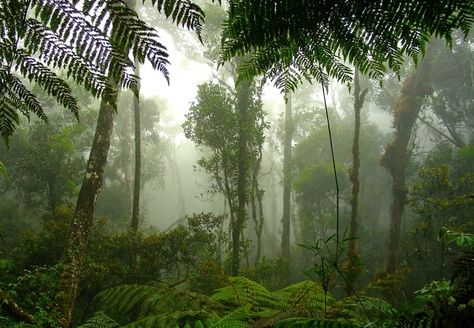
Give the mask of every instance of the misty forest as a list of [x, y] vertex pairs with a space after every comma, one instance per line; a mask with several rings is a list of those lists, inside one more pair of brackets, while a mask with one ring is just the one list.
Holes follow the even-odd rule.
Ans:
[[474, 327], [474, 65], [474, 0], [106, 0], [0, 0], [0, 217], [0, 327], [157, 327], [281, 327]]

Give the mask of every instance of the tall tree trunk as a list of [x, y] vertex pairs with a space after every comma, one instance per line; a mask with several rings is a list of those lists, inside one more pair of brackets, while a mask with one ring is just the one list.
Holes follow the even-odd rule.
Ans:
[[240, 239], [245, 221], [246, 217], [247, 189], [247, 178], [249, 162], [248, 157], [248, 126], [249, 122], [248, 115], [248, 109], [250, 101], [250, 88], [251, 82], [247, 80], [242, 80], [237, 86], [237, 109], [239, 117], [238, 122], [239, 143], [238, 156], [238, 170], [237, 193], [238, 208], [237, 209], [237, 216], [233, 223], [232, 232], [232, 239], [231, 274], [235, 276], [239, 274], [240, 264], [240, 252], [241, 244]]
[[292, 144], [293, 132], [292, 106], [291, 95], [287, 94], [285, 97], [285, 121], [283, 150], [284, 154], [283, 163], [283, 207], [281, 251], [282, 257], [289, 267], [290, 261], [290, 231], [291, 197], [291, 158], [292, 152], [291, 148]]
[[[66, 249], [62, 259], [62, 263], [63, 267], [60, 275], [59, 286], [59, 292], [57, 296], [57, 303], [62, 313], [61, 324], [65, 327], [69, 327], [77, 294], [79, 282], [85, 256], [87, 240], [89, 235], [90, 229], [93, 223], [93, 216], [96, 206], [96, 201], [103, 183], [104, 168], [106, 164], [110, 143], [111, 135], [113, 128], [114, 107], [110, 103], [116, 103], [116, 94], [109, 104], [102, 100], [100, 107], [96, 130], [85, 174], [78, 198], [75, 211], [70, 228], [70, 233]], [[116, 90], [118, 85], [114, 82], [111, 82], [111, 87]]]
[[387, 258], [385, 270], [387, 274], [395, 273], [398, 255], [400, 231], [402, 219], [407, 192], [405, 183], [406, 177], [406, 170], [410, 156], [408, 147], [412, 134], [413, 128], [415, 124], [424, 98], [432, 93], [432, 88], [429, 84], [430, 58], [430, 49], [428, 48], [426, 55], [418, 65], [415, 72], [404, 81], [400, 94], [395, 105], [394, 118], [395, 133], [392, 142], [388, 144], [381, 159], [381, 163], [389, 172], [392, 178], [392, 200], [390, 210], [390, 227]]
[[[259, 187], [258, 179], [258, 175], [260, 171], [262, 158], [262, 145], [259, 145], [258, 156], [254, 161], [252, 171], [252, 216], [254, 223], [254, 230], [256, 234], [257, 241], [256, 254], [254, 265], [257, 266], [259, 263], [261, 257], [262, 247], [262, 234], [264, 221], [263, 210], [263, 191]], [[262, 123], [264, 123], [262, 118]]]
[[[135, 160], [134, 183], [133, 194], [132, 209], [132, 213], [131, 228], [134, 232], [138, 230], [139, 218], [140, 193], [141, 187], [141, 140], [140, 111], [139, 94], [140, 88], [140, 84], [138, 84], [138, 94], [134, 94], [133, 106], [134, 118], [135, 151]], [[140, 77], [140, 65], [138, 61], [139, 60], [135, 60], [135, 75]], [[135, 1], [131, 1], [134, 5]]]
[[357, 219], [358, 205], [358, 201], [360, 185], [359, 175], [360, 167], [360, 138], [361, 110], [368, 90], [367, 88], [361, 91], [359, 77], [359, 72], [356, 68], [354, 75], [354, 135], [352, 149], [353, 164], [350, 174], [350, 180], [352, 184], [351, 202], [350, 200], [351, 208], [350, 226], [348, 248], [348, 278], [345, 290], [347, 295], [351, 295], [353, 291], [355, 279], [359, 272], [359, 256], [356, 249], [356, 240], [358, 224]]

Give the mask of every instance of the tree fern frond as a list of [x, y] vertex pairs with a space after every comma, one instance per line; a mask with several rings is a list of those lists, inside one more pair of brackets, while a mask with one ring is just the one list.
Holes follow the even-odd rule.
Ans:
[[326, 298], [326, 303], [331, 305], [334, 301], [334, 298], [329, 294], [325, 295], [322, 287], [317, 282], [306, 280], [286, 287], [280, 290], [273, 292], [273, 294], [282, 308], [291, 308], [299, 305], [305, 308], [312, 313], [323, 312], [324, 310], [325, 296]]
[[[27, 55], [24, 51], [18, 50], [17, 53], [17, 64], [16, 68], [20, 71], [22, 75], [26, 77], [31, 81], [38, 83], [48, 94], [55, 97], [59, 104], [68, 109], [78, 118], [79, 112], [79, 107], [76, 100], [72, 94], [72, 92], [68, 84], [47, 67], [33, 57]], [[41, 117], [44, 113], [38, 110], [33, 110], [41, 119], [46, 117]]]
[[[385, 64], [395, 70], [399, 69], [404, 54], [415, 58], [422, 53], [431, 36], [441, 36], [449, 42], [455, 29], [461, 28], [465, 34], [471, 29], [474, 21], [474, 3], [469, 0], [442, 0], [434, 2], [406, 0], [392, 1], [351, 1], [337, 0], [325, 2], [294, 0], [231, 1], [228, 12], [230, 16], [224, 25], [222, 55], [222, 60], [229, 60], [235, 56], [242, 56], [246, 54], [271, 52], [272, 56], [261, 57], [261, 61], [254, 71], [266, 73], [272, 69], [281, 68], [281, 74], [272, 73], [275, 77], [280, 77], [279, 85], [282, 90], [287, 84], [281, 82], [282, 72], [292, 68], [304, 78], [313, 78], [321, 72], [313, 67], [324, 69], [327, 74], [344, 82], [350, 82], [347, 64], [353, 64], [364, 74], [379, 78], [386, 71]], [[297, 65], [303, 58], [307, 62], [303, 65]], [[291, 51], [285, 52], [289, 44]]]
[[228, 286], [218, 289], [211, 297], [212, 300], [233, 306], [240, 307], [249, 304], [251, 305], [254, 311], [258, 311], [263, 308], [274, 308], [278, 305], [276, 300], [270, 291], [269, 291], [263, 286], [255, 282], [244, 277], [230, 277]]
[[134, 56], [140, 63], [144, 62], [145, 58], [149, 60], [155, 70], [160, 71], [169, 83], [169, 73], [165, 66], [169, 64], [167, 50], [161, 43], [156, 40], [159, 38], [157, 31], [138, 18], [137, 13], [128, 8], [124, 1], [115, 0], [106, 2], [107, 13], [109, 14], [111, 24], [117, 32], [113, 34], [113, 39], [114, 45], [118, 48], [120, 52], [125, 53], [132, 50]]
[[358, 322], [366, 322], [369, 320], [389, 319], [394, 317], [398, 311], [386, 301], [380, 298], [361, 296], [357, 298], [354, 296], [347, 297], [335, 303], [331, 307], [328, 312], [328, 315], [333, 318], [346, 318]]
[[136, 328], [149, 327], [153, 328], [170, 327], [205, 327], [212, 326], [212, 322], [217, 320], [217, 317], [204, 311], [176, 311], [176, 312], [164, 314], [148, 316], [144, 318], [128, 324], [123, 327], [126, 328]]
[[40, 59], [45, 61], [46, 65], [50, 65], [54, 68], [65, 68], [68, 77], [72, 78], [79, 84], [83, 84], [87, 90], [92, 92], [95, 97], [101, 96], [105, 89], [106, 79], [103, 68], [93, 63], [89, 63], [77, 55], [74, 50], [67, 43], [63, 42], [55, 32], [34, 19], [28, 19], [26, 23], [27, 27], [25, 42], [25, 47], [29, 53], [38, 53]]
[[167, 18], [170, 17], [176, 24], [187, 28], [187, 29], [195, 31], [201, 41], [202, 26], [204, 21], [205, 15], [202, 9], [190, 0], [151, 0], [152, 4], [157, 7], [160, 12], [164, 13]]
[[16, 109], [18, 109], [28, 116], [30, 111], [37, 115], [41, 119], [47, 122], [47, 118], [40, 103], [36, 97], [31, 91], [26, 88], [19, 78], [9, 72], [8, 68], [2, 67], [0, 69], [0, 89], [3, 95], [10, 97], [13, 102], [20, 107]]
[[361, 328], [362, 326], [345, 322], [320, 319], [296, 318], [292, 318], [284, 320], [277, 323], [274, 327], [281, 328]]
[[212, 323], [209, 327], [218, 328], [247, 328], [251, 326], [250, 322], [252, 318], [252, 306], [249, 304], [246, 305], [233, 310]]
[[154, 299], [159, 292], [157, 288], [151, 286], [139, 285], [123, 285], [108, 289], [100, 293], [94, 298], [94, 302], [103, 310], [107, 313], [113, 314], [114, 313], [140, 313], [142, 307], [147, 307], [148, 303], [147, 303], [150, 299]]
[[19, 122], [19, 117], [17, 111], [18, 107], [16, 106], [17, 104], [13, 102], [10, 98], [1, 93], [0, 96], [0, 134], [4, 139], [8, 148], [8, 139], [12, 134], [16, 126]]
[[117, 328], [121, 326], [114, 320], [101, 311], [100, 311], [98, 312], [97, 312], [83, 324], [78, 327], [79, 328]]
[[223, 307], [206, 296], [162, 286], [157, 287], [153, 286], [139, 285], [123, 285], [100, 292], [95, 298], [95, 302], [99, 308], [110, 314], [122, 314], [158, 315], [162, 315], [177, 312], [183, 312], [191, 310], [196, 311], [204, 311], [207, 313], [218, 313], [223, 312]]

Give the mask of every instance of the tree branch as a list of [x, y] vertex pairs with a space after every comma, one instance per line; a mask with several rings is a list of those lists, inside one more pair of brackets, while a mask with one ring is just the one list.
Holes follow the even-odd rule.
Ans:
[[23, 322], [30, 323], [34, 323], [34, 316], [24, 309], [19, 305], [6, 293], [4, 293], [1, 289], [0, 291], [0, 307], [10, 315], [14, 318]]

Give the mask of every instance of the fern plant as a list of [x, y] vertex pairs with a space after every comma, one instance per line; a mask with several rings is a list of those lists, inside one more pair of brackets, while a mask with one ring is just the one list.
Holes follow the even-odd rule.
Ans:
[[357, 67], [363, 73], [380, 78], [388, 66], [396, 71], [400, 69], [406, 54], [416, 59], [418, 54], [423, 52], [431, 35], [442, 37], [450, 41], [454, 30], [460, 29], [467, 35], [474, 21], [474, 3], [469, 0], [440, 0], [433, 2], [420, 0], [366, 1], [355, 1], [335, 0], [331, 1], [273, 0], [240, 0], [230, 2], [228, 16], [223, 35], [222, 61], [230, 60], [235, 55], [250, 54], [251, 58], [241, 72], [243, 78], [248, 79], [256, 75], [265, 75], [272, 79], [277, 87], [286, 93], [294, 88], [304, 79], [315, 79], [326, 85], [329, 77], [334, 77], [343, 82], [349, 82], [352, 77], [352, 70], [348, 67], [348, 63]]
[[357, 299], [350, 297], [337, 302], [329, 295], [329, 310], [324, 312], [324, 291], [318, 282], [306, 281], [296, 283], [277, 291], [271, 292], [256, 282], [243, 277], [228, 277], [228, 286], [218, 289], [211, 297], [163, 286], [123, 285], [103, 291], [94, 298], [95, 307], [102, 312], [98, 312], [81, 327], [114, 327], [114, 322], [128, 328], [143, 327], [190, 327], [238, 328], [257, 327], [322, 327], [326, 328], [349, 327], [360, 327], [367, 325], [374, 327], [389, 327], [394, 324], [393, 318], [396, 312], [387, 302], [377, 298], [363, 297]]
[[[28, 117], [33, 113], [43, 120], [47, 120], [44, 110], [39, 100], [26, 85], [24, 79], [38, 84], [50, 95], [54, 96], [59, 103], [78, 117], [79, 107], [67, 82], [54, 72], [62, 69], [68, 78], [83, 86], [95, 96], [110, 100], [116, 92], [107, 83], [108, 78], [112, 78], [122, 86], [136, 91], [137, 77], [129, 73], [134, 66], [131, 56], [141, 64], [146, 60], [168, 80], [168, 55], [166, 47], [158, 41], [159, 33], [139, 18], [136, 12], [129, 8], [123, 0], [98, 1], [94, 0], [83, 1], [51, 0], [0, 0], [0, 134], [7, 140], [14, 130], [22, 114]], [[154, 6], [177, 24], [200, 33], [204, 17], [203, 11], [189, 0], [151, 0]]]

